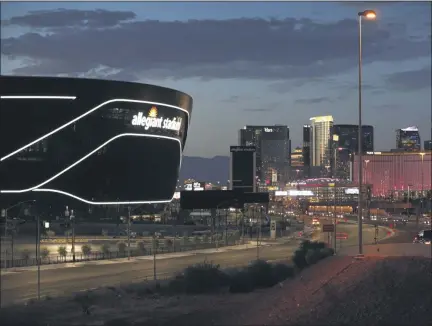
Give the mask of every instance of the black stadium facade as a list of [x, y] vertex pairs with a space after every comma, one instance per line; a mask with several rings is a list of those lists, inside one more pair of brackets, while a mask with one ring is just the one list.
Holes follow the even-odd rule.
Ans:
[[92, 205], [125, 205], [170, 202], [175, 190], [192, 111], [192, 98], [187, 94], [171, 89], [146, 84], [101, 80], [70, 78], [1, 76], [0, 91], [1, 98], [0, 109], [0, 186], [2, 206], [22, 200], [33, 199], [44, 201]]

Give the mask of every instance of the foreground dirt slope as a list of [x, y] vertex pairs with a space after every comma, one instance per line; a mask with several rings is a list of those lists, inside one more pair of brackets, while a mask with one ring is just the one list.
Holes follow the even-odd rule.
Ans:
[[224, 293], [216, 295], [163, 297], [156, 294], [149, 294], [147, 285], [136, 285], [132, 289], [114, 288], [92, 293], [88, 303], [83, 304], [90, 306], [91, 314], [87, 315], [82, 312], [83, 301], [69, 298], [45, 301], [25, 307], [6, 308], [0, 311], [2, 325], [124, 325], [159, 325], [163, 326], [182, 325], [340, 325], [424, 325], [432, 323], [432, 277], [431, 260], [427, 258], [396, 257], [388, 258], [367, 258], [362, 261], [357, 261], [349, 257], [331, 257], [304, 271], [296, 279], [287, 281], [271, 289], [261, 290], [249, 294], [235, 295]]
[[372, 258], [357, 261], [349, 257], [334, 257], [303, 272], [301, 277], [284, 283], [272, 289], [254, 293], [242, 299], [240, 297], [206, 309], [196, 308], [196, 312], [183, 315], [169, 321], [164, 326], [175, 323], [177, 325], [237, 325], [318, 325], [405, 325], [428, 324], [432, 322], [432, 272], [430, 259], [410, 257]]

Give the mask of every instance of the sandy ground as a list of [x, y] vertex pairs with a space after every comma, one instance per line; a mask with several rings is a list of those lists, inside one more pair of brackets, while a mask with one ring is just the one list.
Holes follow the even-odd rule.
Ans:
[[[295, 279], [283, 282], [271, 289], [259, 290], [249, 294], [232, 295], [223, 290], [220, 294], [196, 296], [165, 296], [152, 293], [150, 284], [133, 285], [126, 288], [112, 288], [87, 294], [82, 293], [73, 298], [47, 300], [22, 307], [7, 308], [0, 311], [3, 324], [12, 326], [21, 321], [20, 325], [45, 325], [164, 325], [343, 325], [425, 325], [432, 322], [432, 272], [430, 259], [418, 257], [372, 257], [359, 261], [349, 257], [331, 257], [304, 271]], [[90, 306], [91, 315], [84, 314], [82, 307]]]

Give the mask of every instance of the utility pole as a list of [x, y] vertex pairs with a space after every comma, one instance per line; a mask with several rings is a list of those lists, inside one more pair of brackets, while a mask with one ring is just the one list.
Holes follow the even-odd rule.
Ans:
[[127, 233], [127, 238], [128, 244], [127, 242], [128, 250], [128, 260], [130, 260], [131, 254], [130, 240], [131, 226], [131, 208], [129, 205], [128, 210], [128, 216]]
[[37, 271], [37, 292], [38, 300], [40, 300], [40, 271], [41, 273], [40, 266], [41, 265], [40, 258], [40, 218], [38, 213], [37, 216], [37, 229], [36, 242], [37, 240], [36, 247], [36, 251]]
[[71, 214], [70, 216], [72, 227], [72, 247], [73, 263], [77, 262], [76, 261], [75, 246], [75, 217], [74, 212], [75, 211], [71, 210]]
[[334, 228], [333, 232], [334, 250], [335, 255], [336, 253], [337, 248], [336, 235], [337, 220], [336, 205], [336, 201], [337, 191], [336, 182], [334, 185], [334, 209], [333, 207], [334, 213], [333, 211], [334, 217]]

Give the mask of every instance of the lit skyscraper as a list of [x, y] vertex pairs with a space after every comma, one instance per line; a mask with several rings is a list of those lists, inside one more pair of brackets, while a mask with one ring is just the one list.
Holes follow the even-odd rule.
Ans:
[[290, 150], [289, 129], [287, 126], [277, 125], [272, 126], [246, 126], [240, 130], [239, 137], [239, 145], [244, 146], [256, 146], [256, 173], [260, 183], [268, 185], [286, 182], [288, 177], [290, 162]]
[[413, 126], [412, 127], [408, 127], [403, 129], [400, 129], [396, 130], [396, 148], [400, 150], [409, 151], [420, 151], [421, 149], [421, 143], [419, 131], [417, 127]]
[[314, 166], [326, 167], [330, 168], [331, 150], [331, 138], [333, 123], [333, 117], [329, 115], [330, 116], [319, 116], [310, 118], [311, 121], [312, 135], [311, 165]]

